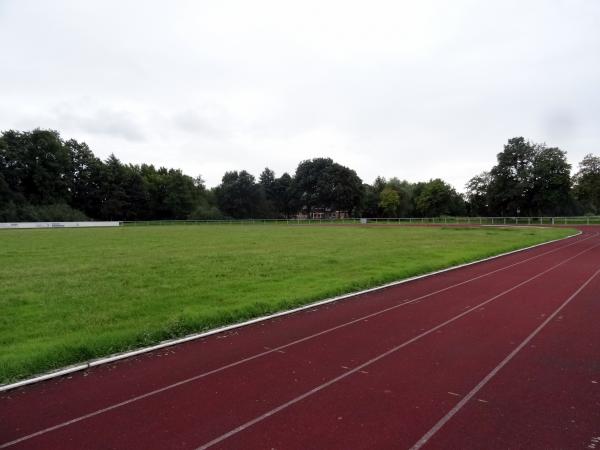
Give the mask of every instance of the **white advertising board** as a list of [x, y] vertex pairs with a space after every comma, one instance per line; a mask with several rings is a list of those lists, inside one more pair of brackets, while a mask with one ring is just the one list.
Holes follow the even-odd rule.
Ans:
[[118, 227], [121, 222], [115, 221], [84, 221], [82, 222], [26, 222], [0, 223], [0, 229], [21, 229], [44, 228], [76, 228], [99, 227]]

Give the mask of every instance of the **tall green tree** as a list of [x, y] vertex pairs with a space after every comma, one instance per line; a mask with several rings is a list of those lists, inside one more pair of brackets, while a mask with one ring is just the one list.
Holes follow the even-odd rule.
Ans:
[[303, 161], [298, 165], [293, 181], [293, 189], [294, 195], [298, 209], [305, 209], [309, 213], [315, 208], [322, 208], [329, 207], [330, 197], [330, 185], [325, 181], [327, 169], [335, 163], [329, 158], [315, 158], [315, 159]]
[[469, 180], [466, 186], [466, 195], [468, 203], [468, 207], [470, 215], [485, 216], [489, 215], [489, 188], [491, 181], [491, 174], [488, 172], [483, 172], [480, 174], [475, 176]]
[[275, 172], [267, 167], [262, 172], [259, 177], [259, 185], [261, 189], [259, 204], [257, 207], [258, 211], [263, 218], [277, 218], [280, 214], [276, 205], [277, 201], [276, 182]]
[[331, 158], [317, 158], [310, 160], [302, 161], [298, 166], [294, 177], [293, 190], [298, 209], [304, 209], [309, 213], [315, 208], [322, 208], [336, 210], [352, 211], [360, 207], [364, 196], [362, 181], [353, 170], [336, 163]]
[[243, 170], [239, 172], [236, 171], [226, 172], [222, 179], [222, 183], [217, 187], [215, 191], [219, 209], [229, 216], [238, 219], [255, 217], [261, 197], [260, 188], [255, 182], [254, 176]]
[[537, 145], [533, 165], [533, 184], [529, 208], [530, 214], [539, 215], [548, 215], [571, 214], [573, 211], [574, 204], [571, 192], [571, 165], [567, 162], [566, 153], [558, 148], [548, 148], [543, 145]]
[[36, 129], [30, 132], [7, 131], [2, 135], [3, 144], [0, 148], [0, 165], [4, 166], [3, 173], [6, 182], [12, 191], [21, 195], [30, 203], [38, 204], [67, 203], [70, 199], [69, 182], [72, 175], [72, 167], [69, 153], [63, 144], [57, 131]]
[[537, 151], [535, 145], [521, 137], [509, 139], [502, 152], [497, 155], [497, 164], [490, 170], [491, 180], [489, 187], [489, 207], [495, 214], [512, 216], [520, 214], [524, 215], [530, 214], [534, 187], [534, 163]]
[[413, 203], [414, 191], [414, 185], [406, 180], [401, 180], [393, 176], [387, 183], [387, 186], [396, 191], [398, 195], [398, 202], [397, 215], [400, 217], [408, 217], [415, 214]]
[[259, 183], [263, 188], [267, 197], [267, 199], [272, 200], [274, 199], [274, 186], [276, 178], [275, 176], [275, 172], [267, 167], [266, 167], [260, 175], [259, 178]]
[[416, 208], [419, 215], [423, 217], [436, 217], [444, 215], [461, 215], [465, 214], [465, 208], [464, 201], [454, 188], [440, 179], [435, 179], [425, 183], [416, 200]]
[[286, 172], [281, 175], [280, 177], [275, 179], [272, 188], [271, 194], [275, 209], [284, 218], [290, 217], [294, 212], [294, 208], [292, 187], [293, 181], [291, 176]]
[[13, 221], [17, 218], [18, 214], [17, 210], [17, 206], [15, 202], [15, 196], [9, 187], [8, 183], [5, 181], [4, 176], [2, 172], [0, 172], [0, 222], [6, 222]]
[[494, 215], [512, 216], [519, 215], [528, 216], [566, 214], [573, 213], [574, 203], [571, 193], [570, 166], [567, 161], [565, 152], [558, 148], [532, 143], [520, 136], [509, 140], [503, 151], [497, 155], [497, 163], [491, 170], [489, 175], [474, 177], [467, 186], [469, 202], [472, 208], [479, 213], [484, 213], [483, 204], [487, 204], [487, 212]]
[[196, 186], [193, 178], [184, 174], [178, 169], [169, 169], [166, 178], [166, 188], [167, 194], [164, 201], [170, 218], [179, 219], [186, 219], [191, 213], [198, 202], [203, 190]]
[[125, 188], [127, 173], [126, 168], [113, 153], [107, 159], [103, 168], [102, 175], [101, 189], [102, 195], [102, 202], [99, 213], [102, 219], [109, 220], [124, 220], [124, 213], [128, 205], [128, 200]]
[[333, 210], [346, 211], [351, 213], [360, 207], [364, 196], [364, 192], [362, 186], [362, 181], [358, 176], [355, 171], [339, 164], [335, 163], [325, 172], [325, 192], [330, 191], [328, 192], [329, 200], [329, 207]]
[[103, 198], [102, 190], [103, 162], [93, 154], [87, 144], [71, 139], [65, 142], [65, 146], [68, 150], [71, 158], [72, 176], [69, 185], [69, 189], [71, 193], [71, 206], [76, 209], [80, 210], [90, 217], [97, 217], [102, 205]]
[[592, 154], [587, 154], [580, 163], [578, 172], [574, 175], [574, 194], [581, 207], [585, 213], [594, 214], [600, 214], [600, 156], [595, 156]]
[[374, 181], [372, 185], [365, 183], [363, 186], [363, 193], [364, 191], [362, 213], [363, 217], [378, 217], [382, 214], [380, 204], [380, 197], [381, 193], [386, 186], [387, 182], [384, 177], [378, 176]]
[[384, 217], [397, 217], [400, 204], [400, 200], [398, 192], [390, 186], [386, 186], [382, 191], [379, 196], [379, 206], [383, 212]]

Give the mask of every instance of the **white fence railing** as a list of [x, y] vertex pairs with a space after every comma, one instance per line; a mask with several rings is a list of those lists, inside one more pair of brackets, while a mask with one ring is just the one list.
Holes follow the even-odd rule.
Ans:
[[122, 221], [121, 224], [127, 226], [177, 225], [214, 224], [229, 225], [278, 224], [296, 225], [319, 224], [358, 224], [362, 223], [371, 224], [453, 224], [482, 225], [585, 225], [600, 224], [600, 216], [546, 217], [440, 217], [418, 218], [371, 218], [317, 219], [234, 219], [212, 220], [164, 220], [142, 221]]
[[295, 225], [326, 224], [393, 224], [414, 225], [439, 224], [458, 225], [600, 225], [600, 216], [544, 217], [468, 217], [387, 218], [302, 219], [235, 219], [213, 220], [163, 220], [141, 221], [94, 221], [72, 222], [18, 222], [0, 223], [0, 229], [62, 228], [79, 228], [129, 226], [185, 225], [253, 225], [258, 224], [267, 225], [272, 224]]
[[22, 229], [45, 228], [78, 228], [101, 227], [116, 227], [120, 226], [120, 222], [116, 221], [83, 221], [79, 222], [16, 222], [0, 223], [0, 229]]

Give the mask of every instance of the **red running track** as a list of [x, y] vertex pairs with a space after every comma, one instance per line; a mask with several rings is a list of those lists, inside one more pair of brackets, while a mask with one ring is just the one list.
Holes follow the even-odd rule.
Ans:
[[67, 376], [0, 394], [0, 448], [22, 449], [165, 448], [297, 449], [400, 448], [600, 448], [600, 260], [600, 230], [583, 227], [580, 236], [270, 320]]

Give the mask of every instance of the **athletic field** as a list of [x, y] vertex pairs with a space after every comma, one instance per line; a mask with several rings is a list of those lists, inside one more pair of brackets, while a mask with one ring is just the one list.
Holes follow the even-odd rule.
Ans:
[[190, 226], [125, 227], [112, 229], [0, 230], [0, 383], [6, 382], [70, 364], [233, 322], [335, 295], [369, 287], [573, 234], [573, 230], [553, 228], [443, 228], [380, 226], [295, 226], [273, 225], [215, 226]]

